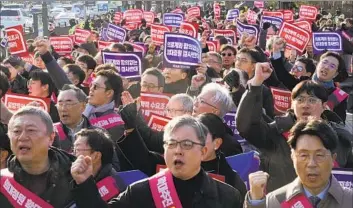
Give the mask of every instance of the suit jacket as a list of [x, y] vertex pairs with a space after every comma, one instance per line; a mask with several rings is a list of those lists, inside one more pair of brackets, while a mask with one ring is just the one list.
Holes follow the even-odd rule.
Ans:
[[[291, 199], [299, 194], [305, 194], [304, 189], [298, 177], [294, 181], [266, 195], [266, 199], [261, 204], [254, 206], [249, 203], [249, 191], [246, 197], [246, 201], [244, 204], [244, 208], [281, 208], [281, 202], [287, 201]], [[353, 199], [352, 201], [353, 194], [352, 190], [342, 188], [336, 178], [332, 175], [330, 186], [327, 193], [324, 198], [318, 205], [319, 208], [352, 208], [353, 206]]]

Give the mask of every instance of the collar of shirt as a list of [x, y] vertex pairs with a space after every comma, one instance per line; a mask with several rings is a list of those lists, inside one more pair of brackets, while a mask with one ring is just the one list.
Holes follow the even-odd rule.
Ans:
[[84, 121], [83, 117], [81, 121], [75, 128], [72, 129], [68, 127], [68, 134], [73, 137], [80, 129], [81, 131]]
[[[317, 197], [318, 197], [322, 200], [323, 200], [326, 194], [327, 193], [330, 186], [330, 180], [329, 182], [326, 186], [323, 191], [318, 194]], [[309, 197], [313, 196], [308, 190], [304, 188], [305, 196], [306, 194], [307, 198], [311, 198]]]

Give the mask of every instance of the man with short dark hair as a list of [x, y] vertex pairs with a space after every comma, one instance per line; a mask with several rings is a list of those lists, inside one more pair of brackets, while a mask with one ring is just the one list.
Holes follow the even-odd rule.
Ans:
[[10, 57], [9, 57], [3, 61], [3, 66], [1, 66], [1, 71], [3, 71], [8, 77], [10, 81], [10, 86], [11, 92], [15, 93], [24, 94], [28, 94], [27, 81], [27, 79], [20, 75], [20, 71], [22, 70], [21, 62], [20, 58]]
[[87, 96], [89, 89], [87, 85], [87, 87], [83, 85], [84, 79], [85, 81], [85, 75], [86, 77], [84, 70], [79, 66], [75, 64], [68, 64], [63, 67], [63, 69], [71, 82], [72, 83], [77, 87], [83, 90], [86, 94]]
[[83, 83], [84, 86], [88, 87], [92, 81], [93, 79], [92, 74], [95, 69], [97, 65], [97, 64], [93, 57], [89, 55], [83, 55], [81, 56], [80, 56], [76, 59], [75, 64], [79, 65], [81, 68], [85, 73], [85, 79]]
[[165, 83], [165, 79], [162, 73], [156, 68], [150, 68], [143, 72], [143, 73], [141, 77], [141, 92], [152, 93], [162, 93], [164, 88]]

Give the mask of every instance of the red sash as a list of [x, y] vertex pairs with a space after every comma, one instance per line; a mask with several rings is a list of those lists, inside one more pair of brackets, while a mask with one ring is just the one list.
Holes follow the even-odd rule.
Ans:
[[111, 199], [119, 194], [120, 192], [118, 188], [114, 178], [111, 176], [109, 176], [101, 180], [97, 183], [96, 184], [97, 187], [99, 192], [102, 199], [107, 202]]
[[90, 123], [94, 126], [106, 129], [110, 129], [111, 128], [119, 125], [123, 125], [124, 123], [124, 122], [121, 117], [121, 116], [115, 113], [112, 113], [110, 114], [96, 118], [94, 118], [90, 119]]
[[287, 141], [290, 133], [289, 131], [285, 131], [287, 132], [283, 132], [282, 135], [283, 136], [284, 136]]
[[291, 199], [282, 203], [281, 202], [281, 207], [284, 208], [313, 208], [311, 204], [307, 198], [303, 194], [299, 194]]
[[349, 41], [353, 41], [352, 40], [353, 37], [352, 37], [347, 33], [344, 31], [342, 31], [342, 35]]
[[66, 138], [66, 136], [62, 126], [60, 122], [59, 123], [55, 123], [54, 126], [55, 133], [56, 131], [58, 135], [60, 140], [65, 140]]
[[27, 208], [29, 207], [54, 208], [54, 207], [41, 198], [30, 191], [15, 181], [13, 177], [13, 174], [6, 169], [2, 169], [0, 173], [1, 176], [0, 181], [0, 191], [8, 200], [15, 208]]
[[156, 208], [182, 208], [182, 205], [180, 201], [176, 190], [174, 184], [172, 174], [168, 169], [165, 169], [160, 172], [149, 178], [149, 184], [152, 195]]
[[331, 112], [334, 108], [335, 107], [348, 97], [348, 94], [339, 88], [336, 88], [335, 91], [330, 94], [328, 98], [327, 105], [330, 108]]

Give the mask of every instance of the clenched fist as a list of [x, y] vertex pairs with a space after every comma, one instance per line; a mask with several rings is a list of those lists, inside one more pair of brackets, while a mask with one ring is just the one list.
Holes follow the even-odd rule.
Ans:
[[249, 174], [250, 195], [250, 196], [252, 200], [262, 200], [265, 196], [266, 195], [265, 193], [266, 185], [268, 180], [269, 174], [265, 172], [261, 171], [257, 171], [259, 172], [256, 172]]
[[71, 170], [71, 174], [73, 178], [77, 184], [80, 184], [86, 181], [89, 177], [93, 175], [93, 166], [91, 158], [92, 157], [80, 155], [76, 160], [76, 161], [72, 163]]
[[255, 86], [259, 86], [262, 85], [263, 82], [271, 76], [273, 70], [268, 62], [263, 62], [265, 63], [256, 63], [255, 68], [255, 73], [254, 77], [250, 80], [251, 85]]
[[44, 39], [38, 39], [40, 40], [36, 40], [34, 44], [36, 48], [36, 49], [39, 53], [39, 54], [43, 55], [44, 54], [50, 50], [50, 42], [48, 40]]

